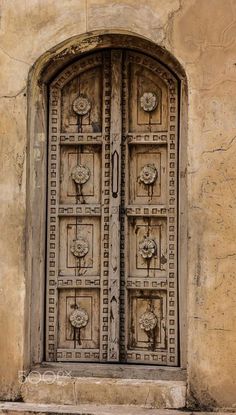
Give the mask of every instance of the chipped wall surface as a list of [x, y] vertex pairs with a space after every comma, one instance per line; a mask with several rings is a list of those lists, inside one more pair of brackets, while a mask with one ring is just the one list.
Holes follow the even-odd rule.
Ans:
[[118, 33], [123, 30], [132, 32], [151, 40], [170, 51], [180, 62], [186, 73], [188, 84], [189, 102], [187, 151], [188, 163], [187, 181], [188, 185], [188, 275], [188, 349], [187, 354], [188, 368], [189, 402], [206, 408], [219, 407], [234, 407], [236, 403], [236, 298], [236, 250], [235, 246], [236, 224], [236, 93], [236, 0], [147, 0], [143, 2], [135, 0], [65, 0], [57, 2], [53, 0], [0, 0], [0, 111], [1, 115], [0, 130], [0, 183], [1, 187], [0, 220], [0, 251], [1, 265], [0, 288], [0, 399], [16, 399], [19, 395], [18, 372], [23, 369], [25, 358], [24, 341], [25, 331], [26, 277], [25, 252], [26, 194], [27, 81], [30, 68], [40, 56], [66, 39], [92, 31], [108, 29]]

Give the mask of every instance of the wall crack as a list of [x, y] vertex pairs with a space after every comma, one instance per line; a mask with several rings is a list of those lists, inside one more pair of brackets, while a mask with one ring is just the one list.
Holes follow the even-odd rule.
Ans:
[[202, 155], [204, 154], [218, 152], [225, 152], [229, 150], [233, 144], [236, 138], [236, 136], [234, 137], [230, 140], [230, 141], [227, 146], [221, 146], [221, 147], [210, 150], [203, 151], [202, 154]]
[[0, 46], [0, 50], [12, 60], [17, 61], [15, 62], [20, 62], [28, 66], [32, 65], [31, 64], [25, 61], [18, 58], [16, 58], [12, 56], [1, 47]]

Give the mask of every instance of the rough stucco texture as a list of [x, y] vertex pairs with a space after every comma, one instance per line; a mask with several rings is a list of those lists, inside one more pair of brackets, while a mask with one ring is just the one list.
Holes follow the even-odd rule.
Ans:
[[0, 398], [13, 399], [19, 395], [18, 371], [23, 369], [24, 343], [25, 262], [26, 177], [26, 117], [27, 107], [26, 84], [30, 67], [46, 51], [66, 39], [90, 31], [108, 29], [116, 31], [127, 30], [146, 37], [168, 49], [182, 64], [187, 74], [189, 91], [189, 113], [187, 151], [188, 157], [188, 254], [188, 366], [189, 400], [206, 407], [236, 407], [236, 301], [236, 250], [235, 246], [236, 224], [235, 214], [236, 200], [236, 6], [235, 0], [147, 0], [143, 2], [135, 0], [65, 0], [57, 2], [53, 0], [0, 0], [0, 110], [1, 114], [0, 133], [0, 198], [0, 253], [1, 265], [0, 288]]

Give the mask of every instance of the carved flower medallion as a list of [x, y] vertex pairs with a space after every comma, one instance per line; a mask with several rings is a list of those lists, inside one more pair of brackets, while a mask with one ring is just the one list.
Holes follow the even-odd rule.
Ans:
[[72, 169], [71, 174], [72, 179], [78, 184], [84, 184], [89, 180], [90, 176], [90, 171], [88, 167], [83, 165], [79, 164]]
[[156, 94], [152, 92], [145, 92], [140, 99], [140, 104], [142, 109], [147, 112], [151, 112], [155, 110], [158, 104], [158, 99]]
[[88, 322], [89, 318], [88, 313], [82, 308], [77, 308], [70, 314], [69, 319], [72, 326], [76, 328], [81, 328], [86, 326]]
[[156, 327], [158, 320], [157, 316], [151, 311], [145, 311], [141, 316], [139, 320], [140, 328], [146, 331], [150, 331], [154, 329]]
[[141, 170], [139, 178], [141, 182], [142, 182], [146, 185], [150, 185], [154, 183], [156, 181], [157, 177], [157, 170], [154, 164], [146, 164]]
[[85, 256], [88, 252], [89, 250], [89, 246], [88, 241], [83, 238], [79, 238], [75, 240], [74, 240], [70, 247], [71, 253], [76, 257], [81, 258]]
[[144, 240], [139, 243], [139, 251], [141, 255], [144, 259], [149, 259], [153, 257], [155, 255], [157, 248], [156, 242], [152, 239], [148, 237], [145, 237]]
[[78, 114], [79, 115], [85, 115], [89, 112], [91, 108], [91, 104], [87, 97], [80, 95], [74, 100], [73, 104], [73, 108], [74, 112]]

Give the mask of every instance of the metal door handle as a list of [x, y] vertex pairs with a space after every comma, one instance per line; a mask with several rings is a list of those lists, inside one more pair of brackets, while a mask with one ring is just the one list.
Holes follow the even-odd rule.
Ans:
[[119, 190], [119, 156], [116, 150], [115, 150], [112, 155], [112, 194], [113, 198], [117, 198]]

